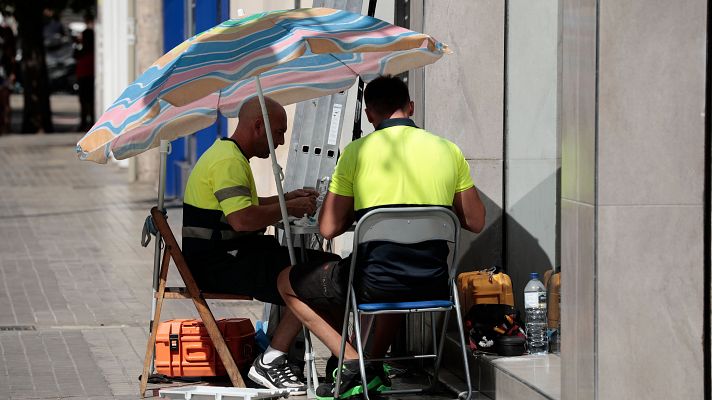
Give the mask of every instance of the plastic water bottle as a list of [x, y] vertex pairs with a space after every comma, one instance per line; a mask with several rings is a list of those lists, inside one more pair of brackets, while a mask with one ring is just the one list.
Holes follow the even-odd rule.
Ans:
[[255, 340], [258, 350], [260, 354], [264, 352], [270, 345], [270, 341], [266, 334], [268, 322], [264, 322], [260, 320], [256, 320], [255, 331]]
[[548, 347], [547, 324], [547, 296], [545, 287], [539, 279], [539, 273], [530, 273], [531, 280], [527, 283], [524, 293], [524, 298], [526, 318], [525, 322], [527, 335], [527, 343], [530, 354], [546, 354]]
[[318, 210], [321, 206], [327, 194], [330, 182], [330, 177], [328, 176], [324, 176], [324, 177], [320, 179], [319, 183], [318, 192], [318, 196], [316, 200]]
[[323, 176], [318, 183], [318, 196], [316, 199], [315, 224], [317, 222], [323, 202], [327, 194], [330, 183], [331, 178], [328, 176]]

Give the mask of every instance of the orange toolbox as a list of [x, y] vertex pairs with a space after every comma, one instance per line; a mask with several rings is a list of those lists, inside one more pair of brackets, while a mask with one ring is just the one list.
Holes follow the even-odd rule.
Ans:
[[483, 270], [460, 273], [457, 278], [457, 283], [462, 311], [462, 315], [466, 315], [472, 306], [478, 304], [505, 304], [513, 306], [514, 302], [511, 279], [507, 274], [500, 272], [496, 274], [496, 267]]
[[[155, 367], [158, 373], [173, 377], [192, 377], [223, 376], [227, 373], [202, 322], [194, 319], [175, 319], [159, 323], [157, 330]], [[218, 319], [217, 325], [240, 371], [246, 371], [254, 360], [255, 338], [255, 330], [250, 320], [245, 318]]]

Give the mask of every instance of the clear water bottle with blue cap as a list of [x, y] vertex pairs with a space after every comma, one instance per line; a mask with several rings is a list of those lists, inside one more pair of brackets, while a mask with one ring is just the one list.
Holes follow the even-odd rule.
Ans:
[[270, 341], [267, 335], [266, 336], [268, 322], [264, 322], [260, 320], [257, 320], [255, 326], [255, 340], [257, 347], [258, 353], [262, 353], [270, 346]]
[[539, 274], [535, 272], [530, 274], [530, 280], [527, 284], [524, 291], [525, 315], [525, 322], [527, 337], [527, 343], [530, 354], [546, 354], [548, 349], [547, 322], [547, 294], [545, 286], [539, 279]]
[[320, 208], [326, 196], [330, 183], [330, 179], [332, 179], [328, 176], [324, 176], [324, 177], [320, 179], [318, 187], [318, 196], [316, 200], [317, 204], [317, 208]]

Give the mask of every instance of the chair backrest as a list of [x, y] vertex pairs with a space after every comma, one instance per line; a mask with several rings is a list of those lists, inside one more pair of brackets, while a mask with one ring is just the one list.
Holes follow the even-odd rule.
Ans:
[[359, 244], [374, 241], [384, 241], [402, 244], [411, 244], [433, 240], [441, 240], [453, 243], [453, 249], [450, 253], [448, 264], [450, 277], [454, 277], [455, 271], [455, 260], [457, 255], [460, 230], [459, 218], [450, 210], [443, 207], [427, 206], [429, 207], [406, 207], [380, 208], [370, 211], [361, 218], [355, 227], [352, 257], [352, 263], [356, 262]]

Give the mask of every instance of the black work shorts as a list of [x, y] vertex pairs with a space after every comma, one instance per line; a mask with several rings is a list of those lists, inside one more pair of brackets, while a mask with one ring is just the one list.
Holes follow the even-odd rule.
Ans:
[[340, 261], [333, 261], [315, 265], [310, 263], [294, 266], [290, 272], [290, 284], [297, 297], [314, 310], [323, 315], [333, 323], [342, 323], [338, 320], [343, 317], [348, 280], [350, 257]]
[[[290, 283], [296, 295], [311, 308], [322, 314], [330, 317], [335, 322], [342, 323], [338, 319], [343, 317], [347, 292], [349, 270], [351, 261], [351, 256], [339, 261], [334, 261], [321, 264], [310, 263], [294, 266], [290, 272]], [[380, 288], [373, 288], [361, 283], [358, 273], [354, 277], [354, 290], [359, 303], [370, 303], [415, 301], [448, 298], [448, 291], [447, 282], [443, 282], [444, 285], [434, 285], [430, 282], [423, 282], [423, 286], [416, 288], [408, 288], [404, 287], [387, 290]]]
[[[287, 247], [281, 246], [274, 237], [265, 235], [251, 241], [250, 245], [242, 248], [234, 255], [227, 253], [222, 253], [205, 258], [188, 260], [188, 264], [191, 268], [199, 287], [202, 291], [209, 292], [237, 294], [250, 296], [261, 301], [281, 305], [285, 304], [277, 288], [277, 278], [281, 271], [291, 265]], [[306, 250], [306, 264], [320, 265], [327, 261], [340, 259], [337, 255], [314, 250]], [[296, 247], [295, 251], [298, 259], [302, 250]]]

